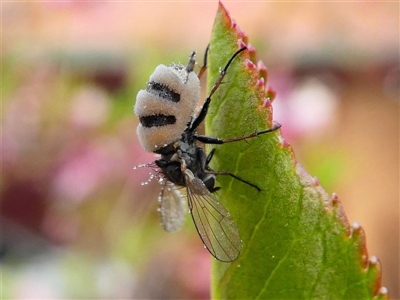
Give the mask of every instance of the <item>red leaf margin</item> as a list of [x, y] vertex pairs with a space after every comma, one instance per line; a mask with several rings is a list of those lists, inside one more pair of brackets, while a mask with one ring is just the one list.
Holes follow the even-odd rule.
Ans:
[[[334, 192], [331, 197], [321, 186], [318, 179], [309, 175], [299, 162], [296, 159], [293, 150], [289, 144], [281, 136], [281, 147], [290, 152], [297, 174], [305, 187], [310, 187], [314, 188], [324, 201], [324, 209], [327, 214], [334, 215], [337, 221], [344, 225], [347, 238], [358, 248], [360, 263], [363, 272], [372, 277], [376, 278], [371, 287], [371, 295], [373, 299], [388, 299], [388, 290], [381, 286], [382, 269], [379, 259], [375, 256], [369, 257], [366, 245], [366, 237], [363, 229], [357, 221], [350, 225], [342, 205], [338, 197]], [[258, 109], [264, 111], [266, 116], [266, 125], [271, 125], [273, 116], [271, 102], [274, 100], [276, 93], [268, 84], [268, 72], [267, 68], [263, 62], [258, 60], [256, 50], [249, 42], [248, 36], [242, 31], [221, 2], [220, 0], [217, 13], [223, 20], [228, 30], [233, 31], [238, 42], [238, 50], [246, 45], [249, 50], [245, 55], [246, 60], [247, 71], [251, 73], [254, 81], [253, 87], [258, 99], [264, 99], [259, 104]]]

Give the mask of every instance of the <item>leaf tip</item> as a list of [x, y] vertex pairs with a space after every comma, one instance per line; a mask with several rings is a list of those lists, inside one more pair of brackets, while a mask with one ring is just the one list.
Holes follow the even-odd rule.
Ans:
[[388, 295], [388, 290], [386, 287], [382, 287], [381, 284], [381, 274], [382, 276], [381, 264], [379, 260], [376, 256], [375, 257], [374, 255], [370, 257], [368, 261], [368, 265], [366, 270], [371, 276], [369, 277], [374, 278], [375, 278], [372, 283], [373, 293], [374, 298], [382, 299], [386, 299], [381, 297], [380, 296]]
[[356, 232], [356, 231], [360, 231], [361, 230], [361, 226], [359, 222], [358, 221], [354, 221], [352, 225], [352, 229]]
[[247, 59], [246, 62], [246, 66], [247, 68], [256, 70], [256, 65], [249, 59]]
[[276, 95], [276, 91], [270, 87], [268, 87], [268, 89], [266, 93], [266, 97], [272, 101], [275, 99]]
[[260, 78], [264, 78], [265, 81], [267, 81], [268, 77], [268, 72], [267, 68], [263, 62], [264, 61], [259, 60], [257, 63], [257, 67], [259, 72], [259, 76]]
[[318, 178], [319, 177], [314, 176], [313, 178], [312, 176], [312, 182], [314, 187], [320, 186], [320, 182]]
[[359, 252], [360, 264], [361, 266], [369, 276], [367, 277], [371, 278], [370, 286], [372, 291], [371, 291], [374, 299], [387, 299], [388, 293], [387, 288], [381, 286], [381, 277], [382, 275], [381, 264], [379, 260], [376, 256], [372, 256], [368, 258], [368, 254], [366, 244], [366, 240], [365, 233], [361, 225], [357, 220], [351, 226], [351, 233], [350, 237], [353, 241], [356, 248]]
[[364, 231], [362, 227], [358, 221], [354, 221], [351, 227], [351, 234], [350, 238], [354, 240], [358, 248], [359, 254], [360, 252], [361, 265], [363, 268], [367, 268], [368, 264], [368, 255], [366, 245], [365, 235]]
[[[276, 92], [268, 85], [268, 74], [267, 69], [262, 61], [257, 61], [257, 54], [256, 50], [249, 42], [248, 37], [245, 32], [241, 30], [234, 19], [230, 15], [221, 1], [219, 2], [216, 19], [213, 32], [217, 26], [219, 29], [218, 40], [221, 39], [221, 32], [225, 32], [228, 38], [232, 43], [232, 47], [236, 42], [236, 49], [240, 49], [245, 47], [248, 49], [241, 56], [242, 70], [247, 76], [246, 82], [251, 92], [251, 94], [255, 96], [253, 99], [258, 99], [258, 102], [254, 102], [254, 108], [264, 115], [268, 127], [272, 123], [273, 118], [272, 113], [272, 107], [271, 103], [275, 98]], [[213, 39], [210, 44], [213, 49], [214, 49]]]
[[379, 263], [379, 259], [375, 256], [371, 256], [369, 260], [370, 264], [375, 265]]
[[340, 202], [339, 199], [338, 195], [334, 192], [333, 194], [332, 192], [332, 204], [335, 205], [336, 205]]
[[239, 39], [238, 42], [238, 47], [240, 48], [247, 47], [246, 43], [241, 39]]
[[251, 61], [252, 60], [255, 64], [257, 61], [257, 52], [255, 48], [251, 43], [247, 42], [247, 46]]
[[225, 24], [231, 28], [237, 28], [237, 24], [235, 20], [232, 18], [231, 17], [229, 13], [221, 1], [218, 2], [218, 7], [217, 14], [220, 14]]
[[336, 213], [336, 217], [340, 223], [341, 222], [344, 225], [347, 237], [351, 235], [350, 225], [346, 215], [343, 207], [341, 203], [337, 194], [336, 193], [332, 193], [332, 195], [331, 199], [333, 208]]
[[281, 135], [277, 138], [279, 138], [279, 143], [282, 149], [283, 148], [289, 148], [290, 146], [290, 145]]
[[265, 81], [263, 77], [262, 77], [258, 79], [256, 85], [260, 88], [264, 88], [265, 86]]
[[388, 289], [385, 287], [380, 287], [378, 291], [378, 294], [372, 299], [388, 299], [389, 295]]
[[264, 98], [262, 106], [266, 108], [271, 108], [272, 106], [271, 102], [269, 98]]

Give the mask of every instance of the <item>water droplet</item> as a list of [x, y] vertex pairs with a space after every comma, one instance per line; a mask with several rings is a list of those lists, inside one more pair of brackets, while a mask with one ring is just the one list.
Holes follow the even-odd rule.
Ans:
[[382, 287], [379, 289], [379, 293], [383, 295], [389, 294], [388, 293], [388, 289], [386, 287]]
[[355, 221], [352, 226], [354, 228], [352, 229], [356, 229], [354, 230], [360, 229], [361, 226], [359, 222], [357, 221]]
[[369, 263], [376, 264], [378, 263], [378, 258], [375, 256], [371, 256], [369, 260], [371, 262]]

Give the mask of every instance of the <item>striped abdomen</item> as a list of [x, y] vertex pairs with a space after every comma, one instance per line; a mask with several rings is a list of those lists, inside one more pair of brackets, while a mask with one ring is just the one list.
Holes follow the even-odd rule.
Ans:
[[174, 64], [169, 66], [159, 65], [150, 77], [146, 90], [140, 90], [137, 97], [134, 109], [135, 113], [138, 117], [140, 122], [137, 129], [139, 140], [143, 148], [147, 151], [152, 152], [156, 152], [160, 149], [180, 139], [196, 107], [200, 91], [200, 83], [196, 74], [192, 71], [187, 71], [186, 67]]

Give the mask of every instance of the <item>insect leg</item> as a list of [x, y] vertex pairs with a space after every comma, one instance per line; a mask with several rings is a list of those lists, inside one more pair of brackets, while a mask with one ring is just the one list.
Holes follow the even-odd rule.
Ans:
[[208, 166], [215, 152], [216, 148], [213, 148], [207, 156], [206, 161], [206, 166]]
[[[194, 137], [199, 141], [208, 144], [221, 144], [233, 142], [247, 139], [256, 137], [262, 134], [272, 132], [280, 128], [281, 124], [277, 123], [271, 128], [263, 131], [255, 132], [251, 134], [240, 137], [228, 139], [223, 139], [211, 137], [200, 135], [195, 134]], [[216, 172], [209, 168], [209, 164], [215, 152], [215, 148], [210, 151], [204, 162], [200, 163], [204, 173], [212, 174], [217, 175], [227, 175], [240, 181], [251, 186], [261, 192], [261, 190], [258, 186], [232, 173], [225, 171], [220, 171]]]
[[[232, 177], [242, 182], [251, 186], [259, 191], [261, 191], [261, 189], [256, 185], [246, 180], [245, 180], [238, 176], [232, 173], [225, 171], [219, 171], [217, 172], [212, 170], [209, 166], [209, 164], [214, 154], [216, 149], [214, 149], [216, 148], [212, 149], [208, 155], [205, 160], [203, 159], [199, 162], [201, 162], [201, 167], [203, 172], [207, 174], [220, 175], [227, 175]], [[199, 151], [204, 152], [202, 148], [199, 148], [198, 152]], [[215, 192], [215, 190], [220, 189], [218, 188], [213, 188]]]
[[189, 130], [192, 132], [196, 129], [205, 118], [207, 114], [212, 95], [213, 95], [220, 85], [222, 81], [226, 74], [228, 68], [232, 62], [236, 57], [238, 54], [247, 49], [247, 47], [243, 47], [234, 53], [222, 71], [221, 71], [219, 76], [216, 82], [213, 86], [210, 92], [210, 93], [202, 107], [201, 111], [197, 117], [193, 122]]
[[212, 137], [202, 135], [194, 134], [194, 138], [199, 141], [206, 144], [221, 144], [239, 141], [248, 139], [253, 138], [266, 133], [272, 132], [280, 128], [282, 124], [276, 123], [272, 128], [265, 130], [257, 132], [255, 132], [251, 134], [229, 139], [223, 139]]
[[198, 75], [199, 80], [207, 68], [207, 63], [209, 48], [210, 45], [208, 44], [205, 50], [204, 56], [203, 65], [200, 70], [198, 74]]
[[233, 178], [254, 188], [258, 191], [260, 192], [262, 190], [258, 186], [230, 172], [224, 171], [209, 171], [205, 170], [204, 172], [209, 174], [220, 175], [227, 175], [232, 177]]
[[198, 146], [197, 151], [197, 158], [200, 163], [200, 167], [201, 171], [197, 175], [201, 180], [210, 192], [212, 193], [220, 189], [220, 187], [215, 187], [215, 183], [216, 177], [215, 175], [208, 172], [206, 171], [213, 171], [209, 168], [208, 164], [211, 159], [213, 154], [216, 151], [211, 151], [209, 155], [207, 157], [204, 150], [204, 149]]

